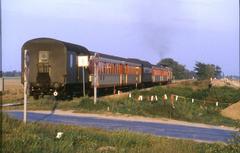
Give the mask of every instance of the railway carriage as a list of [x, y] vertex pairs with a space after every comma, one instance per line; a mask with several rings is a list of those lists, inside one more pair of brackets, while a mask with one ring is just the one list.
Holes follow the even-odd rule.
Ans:
[[[97, 53], [97, 60], [98, 80], [98, 87], [100, 88], [118, 86], [127, 86], [139, 84], [141, 83], [141, 65], [137, 63], [134, 63], [126, 59], [114, 56], [107, 55], [99, 53]], [[94, 61], [90, 60], [89, 72], [92, 79], [89, 80], [93, 80], [93, 79], [94, 71], [93, 62]], [[91, 85], [93, 86], [93, 81]], [[93, 51], [92, 54], [94, 53]]]
[[152, 64], [146, 61], [141, 60], [137, 59], [130, 58], [129, 60], [128, 58], [129, 61], [140, 64], [141, 66], [141, 77], [142, 75], [141, 79], [142, 77], [141, 81], [141, 85], [139, 86], [144, 87], [151, 86], [152, 84]]
[[[77, 64], [77, 56], [89, 56], [90, 53], [85, 47], [68, 43], [53, 39], [45, 38], [40, 38], [38, 39], [34, 39], [27, 42], [23, 45], [22, 50], [22, 73], [24, 70], [23, 63], [24, 51], [27, 50], [29, 55], [29, 71], [30, 71], [28, 80], [30, 85], [29, 92], [32, 96], [37, 99], [40, 95], [44, 95], [53, 94], [57, 96], [60, 95], [68, 95], [72, 96], [74, 94], [78, 94], [82, 93], [82, 87], [83, 79], [82, 75], [83, 68], [78, 69]], [[86, 71], [85, 76], [86, 87], [88, 88], [88, 73]], [[22, 84], [23, 82], [23, 73], [22, 74]]]
[[163, 84], [170, 83], [172, 79], [172, 70], [169, 68], [162, 66], [156, 66], [155, 64], [152, 68], [152, 82], [155, 83], [161, 83]]
[[[29, 93], [36, 99], [40, 96], [48, 95], [52, 94], [57, 97], [76, 96], [83, 96], [83, 82], [85, 85], [87, 93], [91, 94], [93, 89], [94, 63], [95, 61], [97, 72], [97, 85], [98, 89], [110, 89], [132, 87], [137, 87], [150, 85], [153, 83], [160, 82], [171, 81], [172, 77], [171, 69], [164, 67], [160, 67], [154, 66], [149, 62], [137, 59], [126, 58], [118, 57], [90, 51], [85, 47], [49, 38], [39, 38], [30, 40], [25, 43], [22, 48], [22, 82], [23, 84], [24, 64], [24, 52], [27, 51], [29, 56]], [[85, 57], [89, 66], [83, 67], [78, 67], [79, 57]], [[85, 72], [83, 78], [83, 71]]]

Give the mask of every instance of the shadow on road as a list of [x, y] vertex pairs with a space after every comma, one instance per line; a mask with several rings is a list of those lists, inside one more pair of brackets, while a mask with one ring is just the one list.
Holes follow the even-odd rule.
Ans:
[[50, 114], [47, 114], [45, 115], [41, 118], [35, 121], [36, 122], [42, 121], [51, 116], [54, 114], [56, 109], [58, 105], [58, 101], [56, 100], [54, 100], [54, 104], [51, 110]]

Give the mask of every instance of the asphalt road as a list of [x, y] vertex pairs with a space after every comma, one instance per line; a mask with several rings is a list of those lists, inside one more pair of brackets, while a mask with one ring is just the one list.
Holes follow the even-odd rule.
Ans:
[[[67, 116], [61, 115], [46, 114], [36, 113], [28, 113], [28, 121], [35, 122], [33, 121], [41, 122], [45, 122], [62, 124], [75, 125], [90, 127], [102, 128], [108, 130], [127, 130], [136, 132], [140, 132], [159, 136], [163, 136], [179, 138], [190, 139], [211, 142], [227, 142], [233, 135], [233, 131], [224, 130], [220, 129], [214, 129], [198, 127], [194, 127], [181, 125], [175, 125], [159, 123], [146, 122], [134, 121], [130, 121], [114, 120], [92, 117]], [[18, 119], [23, 119], [23, 112], [6, 112], [12, 117]]]

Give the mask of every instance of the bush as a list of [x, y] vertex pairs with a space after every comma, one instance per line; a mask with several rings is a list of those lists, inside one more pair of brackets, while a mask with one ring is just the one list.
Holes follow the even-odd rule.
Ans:
[[82, 109], [80, 110], [85, 110], [83, 109], [93, 111], [107, 110], [107, 107], [109, 107], [109, 104], [107, 102], [103, 101], [98, 101], [95, 105], [93, 100], [94, 99], [92, 99], [88, 97], [83, 97], [82, 99], [81, 97], [79, 104], [78, 103], [78, 108]]

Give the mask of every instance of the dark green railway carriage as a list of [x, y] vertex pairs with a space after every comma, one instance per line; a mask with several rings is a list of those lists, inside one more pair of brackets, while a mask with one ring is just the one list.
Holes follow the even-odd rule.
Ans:
[[[82, 72], [82, 68], [77, 68], [77, 56], [90, 56], [90, 52], [84, 47], [53, 39], [47, 38], [39, 38], [28, 41], [23, 45], [22, 50], [22, 73], [24, 70], [23, 64], [24, 51], [27, 50], [29, 54], [30, 59], [29, 60], [29, 79], [28, 79], [30, 86], [29, 90], [31, 95], [37, 98], [41, 95], [51, 94], [62, 95], [82, 95], [82, 85], [83, 81]], [[88, 71], [85, 71], [85, 78], [86, 88], [89, 88], [88, 75], [89, 77]], [[23, 82], [23, 73], [22, 74], [22, 84]]]

